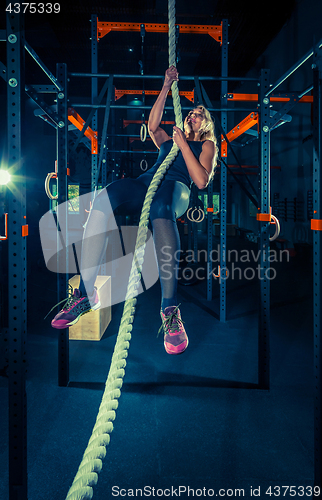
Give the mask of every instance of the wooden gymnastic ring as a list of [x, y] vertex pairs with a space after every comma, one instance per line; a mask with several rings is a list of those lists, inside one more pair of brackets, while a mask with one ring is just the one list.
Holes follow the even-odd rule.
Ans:
[[51, 179], [53, 178], [57, 179], [57, 174], [54, 172], [50, 172], [52, 173], [48, 173], [48, 174], [45, 181], [45, 191], [49, 199], [53, 200], [57, 200], [58, 198], [58, 194], [55, 196], [53, 196], [50, 190], [49, 185]]

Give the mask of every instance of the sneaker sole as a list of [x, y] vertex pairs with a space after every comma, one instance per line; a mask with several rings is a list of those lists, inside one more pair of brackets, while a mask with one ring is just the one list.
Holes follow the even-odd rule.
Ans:
[[61, 326], [56, 326], [52, 325], [53, 328], [60, 329], [65, 329], [70, 327], [77, 323], [82, 316], [92, 311], [94, 311], [98, 309], [101, 305], [100, 300], [95, 306], [88, 310], [82, 313], [78, 316], [75, 319], [75, 320], [65, 325]]

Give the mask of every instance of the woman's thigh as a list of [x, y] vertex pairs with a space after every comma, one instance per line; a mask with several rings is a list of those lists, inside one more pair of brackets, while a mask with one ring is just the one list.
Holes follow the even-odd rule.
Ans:
[[175, 222], [177, 218], [181, 216], [185, 213], [189, 206], [190, 190], [185, 184], [177, 181], [168, 181], [164, 180], [155, 195], [151, 205], [150, 218], [152, 220], [159, 218], [163, 218], [172, 220]]
[[99, 210], [107, 213], [111, 211], [116, 215], [128, 215], [140, 213], [148, 187], [143, 183], [136, 179], [125, 178], [125, 179], [116, 180], [110, 184], [97, 195], [94, 202], [93, 209]]
[[[115, 215], [123, 215], [140, 214], [149, 183], [145, 184], [138, 179], [133, 179], [127, 178], [115, 181], [110, 184], [98, 194], [94, 202], [93, 209], [99, 210], [106, 213], [111, 212]], [[175, 221], [179, 217], [185, 213], [189, 205], [190, 191], [186, 185], [177, 181], [163, 181], [154, 196], [151, 206], [150, 215], [150, 219], [163, 218]]]

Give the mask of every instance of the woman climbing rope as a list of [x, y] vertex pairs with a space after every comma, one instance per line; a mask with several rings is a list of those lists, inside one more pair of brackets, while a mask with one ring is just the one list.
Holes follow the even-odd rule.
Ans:
[[[177, 69], [172, 65], [166, 72], [163, 87], [150, 113], [148, 124], [149, 133], [153, 141], [160, 151], [156, 164], [149, 170], [135, 179], [125, 178], [113, 182], [100, 192], [94, 201], [83, 235], [81, 266], [81, 278], [79, 289], [75, 289], [63, 308], [55, 317], [51, 323], [54, 328], [63, 329], [75, 324], [84, 313], [100, 308], [101, 303], [94, 284], [107, 246], [107, 235], [110, 217], [115, 213], [127, 215], [140, 213], [148, 187], [156, 171], [171, 149], [173, 142], [177, 145], [180, 151], [161, 183], [152, 201], [150, 213], [162, 292], [161, 313], [165, 348], [168, 354], [180, 354], [187, 348], [188, 338], [183, 325], [177, 299], [177, 274], [178, 262], [174, 257], [179, 254], [180, 242], [176, 221], [188, 209], [191, 181], [200, 189], [205, 188], [211, 179], [216, 162], [218, 150], [214, 133], [214, 125], [209, 112], [202, 106], [198, 106], [189, 113], [184, 122], [184, 132], [174, 125], [172, 139], [160, 126], [167, 96], [173, 82], [179, 80]], [[90, 239], [95, 235], [95, 247]], [[109, 204], [105, 203], [108, 195]], [[166, 272], [163, 265], [166, 261]]]

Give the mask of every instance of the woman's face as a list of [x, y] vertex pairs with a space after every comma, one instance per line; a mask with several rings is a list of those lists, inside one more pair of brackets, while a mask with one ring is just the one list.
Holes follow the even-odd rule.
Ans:
[[204, 119], [204, 116], [203, 111], [197, 108], [189, 112], [187, 117], [186, 118], [186, 122], [190, 127], [193, 132], [198, 132]]

